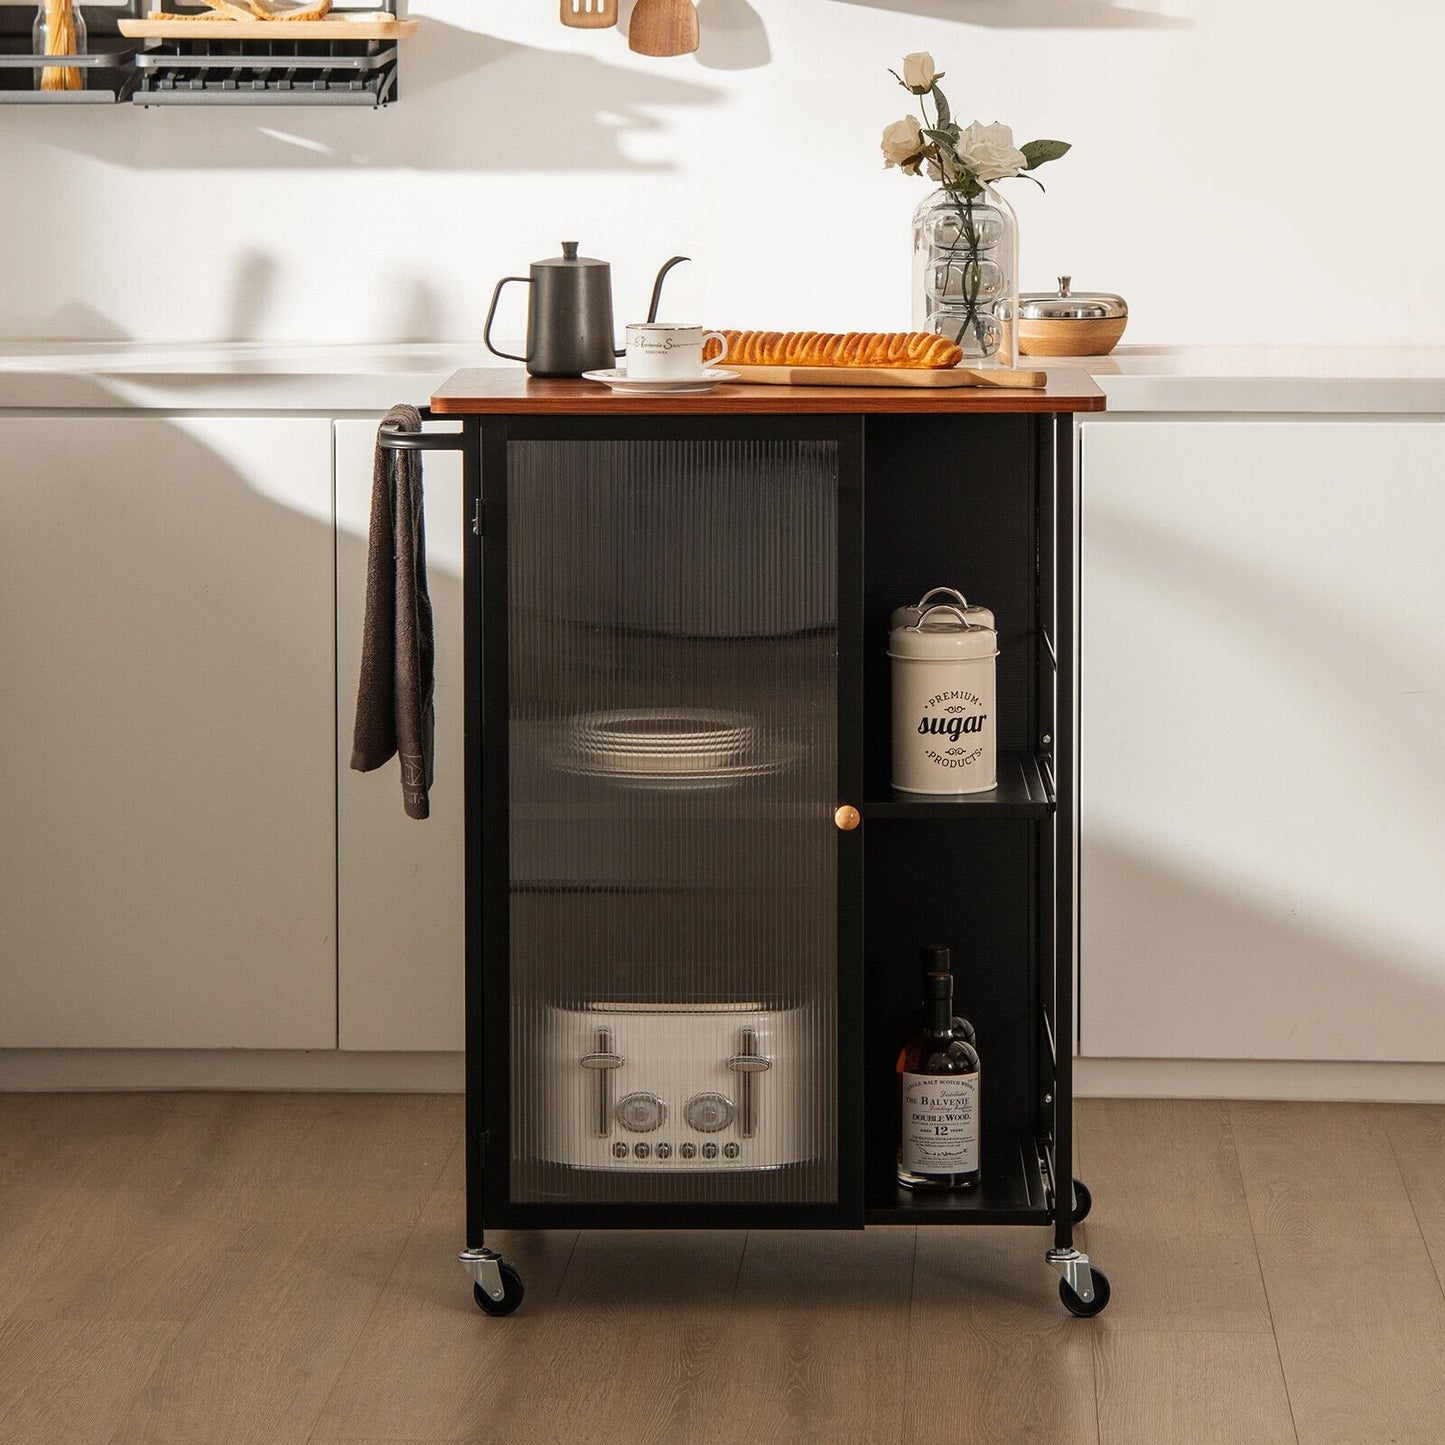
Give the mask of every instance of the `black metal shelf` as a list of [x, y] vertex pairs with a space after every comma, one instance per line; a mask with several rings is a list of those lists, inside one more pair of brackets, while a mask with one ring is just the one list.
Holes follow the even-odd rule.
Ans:
[[1054, 810], [1055, 798], [1034, 755], [1026, 752], [1001, 752], [998, 757], [996, 788], [988, 792], [962, 795], [921, 795], [889, 789], [866, 792], [861, 810], [865, 818], [940, 820], [950, 818], [967, 818], [974, 822], [988, 817], [1027, 818], [1044, 818]]
[[866, 1188], [864, 1219], [866, 1224], [1037, 1225], [1051, 1222], [1046, 1185], [1033, 1134], [1027, 1128], [991, 1125], [982, 1132], [981, 1183], [972, 1190], [952, 1192], [912, 1191], [897, 1184], [892, 1159], [881, 1160], [886, 1170], [875, 1167]]
[[[103, 12], [93, 6], [87, 17], [88, 53], [65, 57], [31, 55], [35, 3], [13, 5], [0, 0], [0, 104], [99, 105], [129, 102], [142, 106], [207, 105], [279, 105], [383, 107], [398, 97], [398, 45], [395, 38], [352, 38], [338, 25], [336, 35], [263, 38], [236, 36], [221, 26], [199, 24], [173, 36], [128, 39], [119, 33], [120, 20], [143, 18], [153, 0], [129, 0], [121, 7]], [[35, 70], [42, 67], [80, 71], [84, 87], [75, 90], [43, 91], [35, 86]], [[191, 0], [177, 0], [166, 8], [197, 18], [202, 8]], [[375, 0], [370, 9], [396, 16], [399, 0]], [[360, 7], [340, 4], [331, 14], [339, 20]]]
[[203, 36], [155, 42], [135, 57], [141, 80], [130, 99], [139, 106], [206, 104], [247, 105], [347, 105], [379, 107], [396, 98], [397, 44], [373, 40], [269, 41], [211, 39]]
[[[34, 55], [28, 36], [0, 35], [0, 104], [81, 105], [108, 105], [124, 99], [136, 80], [130, 63], [139, 46], [115, 37], [101, 37], [86, 54], [60, 57]], [[50, 91], [37, 89], [35, 82], [35, 70], [42, 69], [72, 69], [80, 73], [82, 89]]]

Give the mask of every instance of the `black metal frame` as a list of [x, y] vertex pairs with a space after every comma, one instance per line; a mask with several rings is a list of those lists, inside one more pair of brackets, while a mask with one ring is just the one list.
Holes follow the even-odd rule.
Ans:
[[[895, 1205], [870, 1199], [865, 1171], [863, 1029], [863, 830], [839, 833], [839, 1193], [836, 1205], [514, 1204], [509, 1200], [508, 829], [488, 824], [508, 808], [506, 503], [507, 443], [513, 440], [708, 440], [747, 437], [836, 441], [839, 461], [839, 802], [865, 798], [862, 702], [865, 418], [856, 416], [603, 417], [471, 416], [453, 434], [389, 433], [382, 444], [408, 450], [453, 449], [463, 452], [465, 522], [472, 530], [464, 561], [466, 756], [466, 1114], [468, 1251], [485, 1252], [485, 1227], [546, 1228], [846, 1228], [885, 1223], [1052, 1224], [1055, 1250], [1073, 1248], [1072, 1042], [1075, 939], [1075, 512], [1072, 417], [1043, 413], [1027, 423], [1036, 553], [1033, 675], [1029, 684], [1029, 711], [1040, 732], [1034, 740], [1033, 775], [1052, 795], [1049, 806], [1030, 797], [1000, 805], [994, 816], [1032, 819], [1028, 853], [1032, 899], [1030, 1007], [1036, 1020], [1027, 1071], [1038, 1092], [1033, 1138], [1038, 1172], [1023, 1201], [1000, 1207], [978, 1197], [908, 1198]], [[863, 809], [865, 817], [978, 821], [983, 814], [955, 804], [881, 800]]]
[[1053, 1092], [1051, 1165], [1056, 1249], [1070, 1249], [1073, 1244], [1073, 1014], [1075, 955], [1076, 721], [1075, 522], [1072, 425], [1069, 417], [1054, 418], [1052, 447], [1043, 451], [1043, 459], [1052, 458], [1054, 562], [1053, 613], [1056, 676], [1053, 747], [1056, 806], [1053, 819], [1054, 868], [1052, 921], [1054, 932]]

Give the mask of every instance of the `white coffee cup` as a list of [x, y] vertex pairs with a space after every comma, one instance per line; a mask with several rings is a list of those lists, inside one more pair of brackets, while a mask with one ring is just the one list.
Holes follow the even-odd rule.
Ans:
[[727, 355], [727, 341], [720, 333], [707, 331], [699, 324], [633, 323], [626, 326], [626, 374], [629, 379], [652, 381], [688, 380], [700, 378], [704, 370], [703, 351], [707, 341], [714, 339], [721, 343], [722, 353], [709, 361], [708, 366], [717, 366]]

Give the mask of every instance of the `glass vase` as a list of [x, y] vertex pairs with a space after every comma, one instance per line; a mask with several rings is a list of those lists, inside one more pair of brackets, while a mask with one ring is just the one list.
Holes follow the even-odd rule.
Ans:
[[[71, 0], [41, 0], [32, 27], [32, 54], [39, 56], [83, 55], [87, 53], [87, 28], [80, 7]], [[80, 67], [46, 66], [34, 70], [35, 89], [44, 91], [81, 90], [85, 88], [84, 73]]]
[[913, 220], [913, 328], [947, 336], [963, 349], [965, 363], [1015, 365], [1018, 282], [1017, 218], [1007, 200], [989, 185], [970, 198], [958, 190], [943, 186], [926, 197], [915, 210]]

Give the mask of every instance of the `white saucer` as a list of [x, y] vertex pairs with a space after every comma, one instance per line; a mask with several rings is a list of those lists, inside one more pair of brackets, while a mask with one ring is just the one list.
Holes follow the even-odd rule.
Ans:
[[697, 378], [681, 379], [649, 379], [629, 378], [625, 370], [613, 368], [583, 372], [583, 379], [600, 382], [617, 392], [650, 393], [689, 393], [706, 391], [721, 383], [739, 380], [739, 373], [720, 369], [705, 369]]

